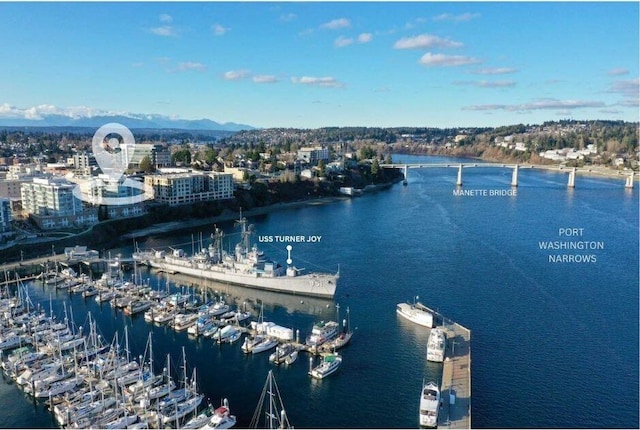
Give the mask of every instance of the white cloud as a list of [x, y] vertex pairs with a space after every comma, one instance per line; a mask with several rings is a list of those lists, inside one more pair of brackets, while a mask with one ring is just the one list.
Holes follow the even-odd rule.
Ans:
[[339, 36], [339, 37], [335, 39], [334, 44], [335, 47], [344, 47], [350, 45], [354, 43], [354, 40], [351, 38], [347, 38], [343, 36]]
[[620, 80], [614, 81], [608, 89], [607, 92], [617, 94], [623, 97], [623, 100], [618, 103], [619, 105], [638, 108], [640, 105], [640, 79], [636, 78], [637, 79]]
[[616, 76], [625, 75], [629, 74], [629, 70], [626, 68], [613, 68], [608, 71], [607, 74], [611, 76]]
[[320, 28], [333, 30], [335, 29], [348, 28], [352, 25], [351, 24], [349, 20], [345, 18], [338, 18], [322, 24], [321, 23]]
[[394, 49], [417, 49], [440, 48], [456, 48], [464, 46], [461, 42], [454, 41], [447, 39], [441, 38], [437, 36], [428, 34], [424, 34], [416, 36], [403, 38], [395, 42]]
[[276, 76], [270, 75], [257, 75], [252, 77], [252, 81], [255, 83], [275, 83], [279, 82], [279, 81]]
[[191, 71], [189, 70], [201, 71], [201, 72], [206, 70], [206, 66], [204, 64], [197, 62], [179, 62], [176, 71]]
[[231, 70], [233, 71], [228, 71], [223, 74], [223, 78], [226, 80], [240, 80], [248, 77], [249, 75], [249, 71], [245, 70]]
[[514, 68], [502, 67], [498, 67], [500, 68], [483, 68], [472, 71], [471, 73], [475, 74], [486, 75], [491, 75], [510, 74], [518, 72], [518, 69]]
[[288, 14], [284, 14], [280, 15], [280, 21], [285, 22], [289, 22], [293, 21], [297, 19], [297, 15], [294, 13], [286, 13]]
[[478, 111], [497, 110], [502, 110], [512, 112], [523, 112], [537, 110], [559, 110], [563, 111], [576, 109], [591, 108], [600, 108], [605, 106], [605, 103], [600, 101], [578, 100], [571, 99], [567, 100], [549, 99], [541, 99], [523, 104], [508, 105], [506, 104], [494, 104], [467, 106], [462, 109], [466, 110]]
[[211, 28], [212, 30], [216, 36], [221, 36], [225, 34], [231, 29], [224, 26], [218, 23], [216, 23], [211, 26]]
[[621, 94], [625, 97], [635, 97], [637, 98], [640, 91], [640, 79], [620, 80], [613, 82], [608, 91], [608, 92]]
[[404, 27], [406, 29], [412, 29], [421, 24], [427, 21], [425, 20], [427, 19], [420, 17], [419, 16], [418, 18], [406, 23]]
[[455, 81], [454, 84], [459, 85], [464, 85], [473, 86], [481, 88], [499, 88], [512, 87], [516, 85], [515, 81], [511, 80], [491, 81], [481, 80], [479, 81]]
[[480, 17], [480, 13], [464, 13], [456, 15], [448, 13], [444, 13], [433, 17], [433, 20], [440, 21], [444, 21], [463, 22], [472, 20], [472, 19]]
[[373, 35], [370, 33], [360, 33], [356, 39], [344, 36], [340, 36], [334, 40], [334, 46], [339, 48], [348, 46], [353, 44], [357, 42], [361, 44], [368, 43], [373, 39]]
[[131, 64], [131, 67], [138, 68], [142, 67], [144, 66], [144, 62], [135, 62]]
[[428, 52], [422, 56], [418, 63], [422, 64], [428, 67], [440, 67], [463, 66], [465, 65], [481, 63], [481, 60], [471, 57], [454, 55], [434, 54]]
[[65, 116], [71, 118], [76, 118], [91, 117], [105, 115], [120, 115], [124, 113], [120, 112], [106, 111], [84, 106], [77, 106], [65, 108], [47, 104], [43, 104], [27, 108], [19, 108], [4, 102], [0, 107], [0, 118], [40, 120], [48, 116], [54, 115]]
[[168, 25], [162, 25], [164, 26], [154, 27], [149, 29], [149, 33], [150, 32], [155, 35], [169, 37], [177, 36], [177, 33], [173, 27], [174, 26]]
[[160, 22], [163, 23], [169, 24], [172, 23], [173, 19], [171, 15], [167, 14], [161, 14], [159, 17]]
[[345, 85], [337, 80], [333, 77], [316, 77], [304, 76], [299, 78], [297, 77], [292, 77], [290, 81], [294, 84], [300, 84], [310, 86], [326, 87], [335, 88], [341, 88], [345, 86]]
[[372, 41], [373, 37], [374, 36], [370, 33], [361, 33], [358, 37], [358, 39], [357, 39], [359, 43], [367, 43]]

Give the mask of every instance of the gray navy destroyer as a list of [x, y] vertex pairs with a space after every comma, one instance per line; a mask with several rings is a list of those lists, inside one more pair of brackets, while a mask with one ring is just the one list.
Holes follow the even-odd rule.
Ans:
[[289, 264], [285, 267], [274, 261], [267, 258], [255, 245], [250, 246], [250, 237], [253, 232], [252, 226], [247, 227], [247, 221], [241, 214], [238, 223], [241, 227], [241, 241], [237, 243], [233, 254], [225, 252], [222, 247], [222, 240], [224, 233], [218, 227], [211, 236], [212, 240], [209, 246], [191, 256], [187, 255], [182, 249], [174, 249], [170, 252], [162, 251], [136, 251], [132, 258], [138, 262], [168, 273], [180, 273], [198, 278], [239, 285], [260, 289], [300, 295], [333, 298], [339, 277], [339, 270], [335, 274], [311, 272], [307, 273]]

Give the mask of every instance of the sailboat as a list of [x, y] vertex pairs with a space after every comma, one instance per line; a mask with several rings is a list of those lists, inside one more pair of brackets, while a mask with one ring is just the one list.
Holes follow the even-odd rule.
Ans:
[[[350, 311], [348, 306], [346, 311], [347, 317], [343, 322], [342, 327], [343, 325], [342, 331], [336, 338], [329, 342], [325, 343], [317, 349], [321, 352], [329, 352], [337, 350], [343, 347], [349, 343], [353, 334], [351, 327], [350, 320]], [[340, 306], [338, 303], [336, 306], [338, 314]], [[337, 319], [339, 322], [339, 315]]]
[[272, 371], [270, 370], [267, 377], [260, 399], [252, 418], [250, 428], [283, 429], [289, 429], [294, 427], [290, 423], [284, 408], [283, 402], [274, 376]]

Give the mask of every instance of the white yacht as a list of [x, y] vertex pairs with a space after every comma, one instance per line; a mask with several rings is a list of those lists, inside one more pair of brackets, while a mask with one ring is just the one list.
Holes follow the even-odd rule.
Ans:
[[440, 392], [436, 383], [432, 382], [429, 382], [423, 385], [420, 398], [419, 422], [420, 428], [433, 428], [437, 427], [437, 422], [440, 398]]
[[228, 400], [224, 398], [224, 404], [220, 407], [215, 410], [208, 423], [200, 429], [225, 429], [232, 428], [236, 423], [236, 416], [230, 414]]
[[441, 329], [437, 328], [432, 328], [429, 337], [427, 347], [427, 360], [434, 362], [443, 362], [445, 354], [446, 338], [444, 333]]
[[419, 302], [413, 304], [405, 303], [401, 303], [397, 305], [396, 310], [397, 314], [417, 324], [427, 327], [432, 328], [433, 326], [433, 314], [427, 310]]
[[311, 335], [308, 336], [305, 344], [313, 348], [316, 348], [337, 336], [339, 327], [337, 322], [333, 321], [326, 322], [322, 321], [323, 322], [318, 323], [313, 326]]
[[318, 379], [322, 379], [330, 375], [336, 371], [340, 366], [342, 361], [342, 357], [337, 354], [332, 354], [324, 357], [319, 365], [315, 367], [309, 371], [309, 375], [313, 377]]

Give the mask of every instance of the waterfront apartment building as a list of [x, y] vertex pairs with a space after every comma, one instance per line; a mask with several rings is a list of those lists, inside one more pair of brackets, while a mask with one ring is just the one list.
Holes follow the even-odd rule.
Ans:
[[6, 198], [0, 198], [0, 234], [5, 233], [11, 230], [12, 212], [10, 199]]
[[167, 204], [172, 206], [203, 201], [232, 199], [234, 195], [234, 187], [232, 175], [228, 173], [212, 172], [197, 172], [187, 171], [187, 172], [164, 174], [151, 175], [145, 176], [145, 186], [153, 190], [153, 197], [156, 202]]
[[124, 144], [124, 143], [119, 146], [121, 153], [123, 166], [126, 163], [128, 167], [134, 169], [139, 167], [142, 159], [146, 156], [148, 156], [153, 166], [158, 168], [171, 166], [171, 155], [168, 148], [160, 144]]
[[327, 161], [330, 159], [329, 152], [329, 148], [318, 146], [313, 147], [304, 147], [299, 149], [297, 155], [297, 160], [304, 161], [315, 166], [320, 160]]
[[82, 210], [82, 205], [80, 201], [74, 197], [73, 192], [75, 185], [63, 178], [50, 177], [48, 178], [33, 178], [31, 182], [21, 184], [21, 193], [23, 210], [30, 214], [42, 216], [54, 215], [59, 216], [74, 215]]
[[33, 178], [32, 182], [21, 184], [21, 192], [23, 213], [29, 217], [39, 228], [46, 229], [65, 228], [92, 224], [98, 221], [96, 209], [85, 209], [83, 203], [74, 194], [74, 189], [76, 185], [61, 177], [49, 177], [47, 178]]

